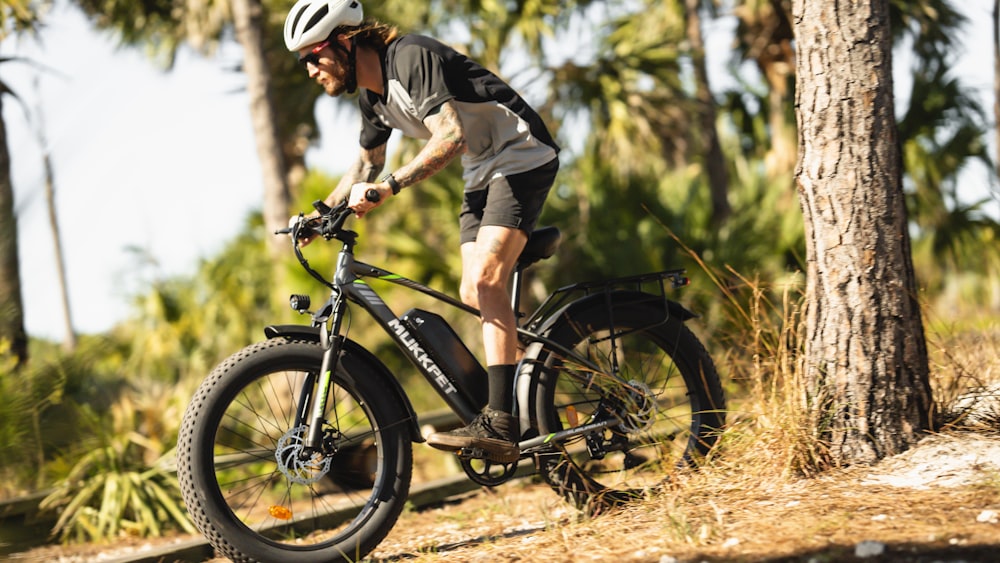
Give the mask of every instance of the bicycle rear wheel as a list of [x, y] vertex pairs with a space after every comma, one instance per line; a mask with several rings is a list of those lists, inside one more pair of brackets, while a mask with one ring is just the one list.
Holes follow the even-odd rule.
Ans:
[[706, 454], [716, 441], [725, 419], [725, 400], [718, 374], [704, 346], [679, 318], [666, 315], [662, 299], [640, 304], [633, 302], [609, 308], [604, 300], [564, 313], [546, 335], [590, 362], [591, 366], [537, 342], [526, 351], [526, 360], [533, 363], [535, 421], [541, 436], [603, 420], [609, 427], [558, 444], [554, 452], [540, 455], [541, 475], [555, 490], [572, 503], [593, 513], [640, 496], [660, 485], [676, 466], [691, 464], [695, 455]]
[[363, 369], [363, 364], [342, 362], [334, 372], [320, 452], [303, 448], [307, 428], [295, 425], [296, 413], [309, 403], [301, 395], [312, 392], [324, 352], [317, 343], [276, 339], [251, 345], [220, 364], [202, 384], [185, 413], [178, 441], [178, 475], [185, 503], [195, 523], [215, 548], [234, 561], [275, 561], [299, 563], [360, 560], [388, 534], [404, 505], [410, 484], [412, 449], [403, 409], [379, 387], [379, 377]]

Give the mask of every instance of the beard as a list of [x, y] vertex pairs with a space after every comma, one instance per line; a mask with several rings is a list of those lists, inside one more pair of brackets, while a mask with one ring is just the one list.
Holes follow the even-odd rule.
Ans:
[[333, 97], [337, 97], [346, 91], [347, 85], [343, 81], [332, 79], [323, 83], [323, 87], [327, 95]]
[[325, 73], [326, 77], [321, 77], [320, 83], [328, 96], [336, 97], [348, 91], [348, 84], [353, 81], [347, 63], [342, 59], [339, 52], [337, 56], [334, 60], [329, 72]]

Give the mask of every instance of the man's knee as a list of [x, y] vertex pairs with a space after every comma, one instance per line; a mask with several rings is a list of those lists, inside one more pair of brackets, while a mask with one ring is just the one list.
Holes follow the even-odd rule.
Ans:
[[459, 292], [462, 302], [470, 306], [477, 308], [479, 307], [479, 291], [477, 285], [466, 279], [463, 279], [460, 286]]

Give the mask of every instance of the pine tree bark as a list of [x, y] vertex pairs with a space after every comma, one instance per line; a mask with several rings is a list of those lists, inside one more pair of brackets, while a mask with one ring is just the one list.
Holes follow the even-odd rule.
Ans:
[[931, 424], [932, 404], [925, 339], [913, 268], [902, 182], [901, 158], [893, 104], [889, 0], [855, 0], [844, 2], [793, 0], [796, 45], [796, 109], [799, 126], [799, 156], [796, 168], [796, 184], [805, 221], [807, 249], [807, 318], [803, 367], [808, 389], [808, 401], [821, 435], [829, 440], [831, 459], [838, 464], [870, 463], [910, 448]]

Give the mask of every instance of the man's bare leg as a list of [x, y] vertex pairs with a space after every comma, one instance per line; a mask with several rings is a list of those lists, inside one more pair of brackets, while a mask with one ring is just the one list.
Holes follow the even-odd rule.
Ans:
[[511, 416], [517, 347], [516, 321], [507, 287], [514, 266], [527, 241], [527, 235], [521, 230], [497, 226], [485, 226], [480, 228], [475, 242], [462, 244], [463, 270], [461, 293], [463, 302], [480, 309], [487, 367], [489, 392], [489, 403], [479, 418], [467, 427], [451, 432], [433, 434], [427, 437], [428, 445], [442, 449], [480, 448], [487, 452], [487, 459], [504, 463], [516, 461], [519, 455], [516, 443], [519, 437], [516, 419]]

